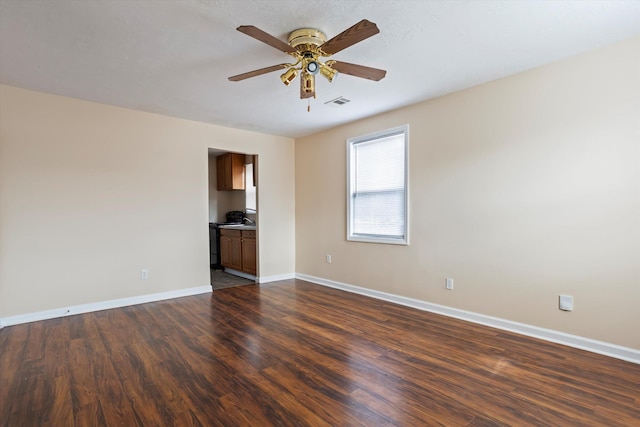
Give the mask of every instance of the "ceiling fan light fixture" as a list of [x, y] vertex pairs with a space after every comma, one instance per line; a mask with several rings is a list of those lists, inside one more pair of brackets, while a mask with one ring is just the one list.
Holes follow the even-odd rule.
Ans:
[[286, 72], [281, 75], [280, 77], [283, 83], [287, 86], [289, 86], [292, 81], [297, 77], [297, 70], [294, 68], [289, 68]]
[[314, 78], [313, 74], [305, 73], [303, 73], [303, 80], [302, 91], [310, 94], [315, 92], [315, 89]]
[[313, 74], [315, 75], [320, 70], [321, 66], [315, 60], [311, 60], [306, 63], [305, 69], [309, 74]]
[[329, 66], [324, 64], [321, 64], [319, 72], [325, 78], [331, 83], [335, 78], [337, 76], [338, 72]]

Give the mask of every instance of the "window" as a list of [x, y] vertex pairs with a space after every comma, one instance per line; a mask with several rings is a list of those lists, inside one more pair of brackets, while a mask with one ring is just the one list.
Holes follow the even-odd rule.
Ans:
[[407, 125], [372, 134], [347, 140], [348, 211], [347, 226], [347, 240], [381, 243], [408, 244], [408, 202], [407, 181], [408, 125]]
[[[256, 192], [256, 187], [254, 184], [255, 180], [254, 179], [254, 163], [249, 163], [245, 165], [245, 210], [247, 213], [251, 213], [255, 214], [257, 209]], [[255, 162], [255, 156], [254, 159]]]

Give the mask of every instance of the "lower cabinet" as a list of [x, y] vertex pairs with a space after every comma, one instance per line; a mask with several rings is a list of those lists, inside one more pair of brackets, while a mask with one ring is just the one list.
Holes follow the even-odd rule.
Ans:
[[257, 271], [256, 252], [256, 230], [240, 230], [220, 229], [220, 256], [223, 267], [243, 272], [252, 275], [256, 275]]
[[220, 229], [220, 256], [223, 267], [240, 271], [242, 270], [241, 237], [241, 230], [234, 230]]
[[256, 232], [253, 230], [242, 230], [242, 243], [241, 247], [242, 259], [242, 271], [255, 276], [257, 272], [256, 251]]

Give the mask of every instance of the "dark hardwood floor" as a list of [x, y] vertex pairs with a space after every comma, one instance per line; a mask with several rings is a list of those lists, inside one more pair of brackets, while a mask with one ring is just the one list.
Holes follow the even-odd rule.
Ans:
[[223, 271], [211, 269], [211, 285], [213, 290], [217, 290], [237, 286], [250, 285], [254, 285], [256, 281], [251, 280], [241, 277], [233, 275]]
[[0, 424], [4, 426], [269, 426], [355, 426], [428, 425], [461, 426], [640, 426], [640, 365], [618, 360], [292, 279], [260, 286], [244, 286], [220, 290], [209, 294], [18, 325], [0, 330]]

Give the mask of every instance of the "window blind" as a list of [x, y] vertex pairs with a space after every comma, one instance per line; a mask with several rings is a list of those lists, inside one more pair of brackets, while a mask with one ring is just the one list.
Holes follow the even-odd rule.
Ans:
[[378, 238], [406, 240], [406, 197], [405, 132], [401, 131], [366, 140], [352, 142], [350, 155], [351, 159], [350, 184], [350, 237], [361, 238]]

